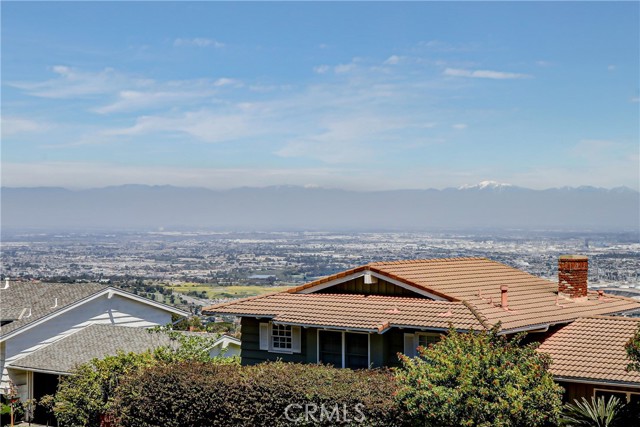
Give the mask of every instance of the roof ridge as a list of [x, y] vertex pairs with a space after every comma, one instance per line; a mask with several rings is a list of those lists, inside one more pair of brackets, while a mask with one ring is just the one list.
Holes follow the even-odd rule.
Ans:
[[255, 300], [279, 294], [289, 294], [295, 292], [288, 292], [292, 289], [288, 289], [283, 291], [274, 292], [267, 294], [260, 295], [243, 298], [238, 299], [234, 299], [230, 301], [222, 303], [216, 304], [211, 305], [207, 307], [203, 307], [202, 310], [203, 314], [206, 311], [210, 311], [214, 309], [223, 308], [231, 304]]
[[468, 261], [475, 260], [494, 261], [485, 257], [447, 257], [443, 258], [429, 258], [417, 259], [405, 260], [383, 261], [378, 261], [367, 263], [366, 266], [389, 265], [409, 264], [418, 263], [443, 262]]
[[464, 304], [471, 312], [477, 319], [482, 326], [486, 329], [491, 329], [488, 319], [482, 313], [478, 311], [474, 305], [466, 300], [461, 300], [462, 304]]

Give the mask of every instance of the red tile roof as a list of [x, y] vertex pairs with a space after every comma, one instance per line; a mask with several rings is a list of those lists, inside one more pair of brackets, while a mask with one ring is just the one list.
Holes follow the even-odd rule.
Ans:
[[369, 295], [325, 294], [294, 294], [282, 292], [275, 294], [218, 305], [205, 310], [217, 313], [270, 318], [280, 323], [367, 330], [381, 332], [391, 327], [405, 327], [439, 329], [447, 329], [451, 324], [460, 329], [482, 329], [483, 325], [473, 312], [462, 302], [446, 302], [415, 298]]
[[[312, 292], [314, 287], [358, 273], [370, 271], [420, 290], [445, 298], [449, 303], [462, 302], [489, 326], [501, 321], [503, 330], [530, 329], [558, 323], [568, 323], [581, 316], [611, 314], [640, 308], [640, 302], [627, 298], [609, 295], [601, 298], [594, 292], [589, 292], [585, 299], [567, 299], [557, 296], [557, 284], [494, 261], [483, 258], [450, 258], [446, 259], [420, 260], [372, 263], [329, 276], [301, 286], [295, 287], [281, 293], [297, 295], [301, 292]], [[330, 314], [332, 301], [326, 300], [324, 309], [314, 312], [318, 321], [335, 322], [343, 321]], [[226, 313], [235, 304], [247, 305], [244, 300], [205, 309], [210, 312]], [[360, 310], [361, 299], [350, 296], [343, 310], [356, 312]], [[501, 308], [500, 289], [505, 284], [508, 288], [508, 309]], [[276, 314], [282, 317], [289, 308], [282, 307]], [[258, 304], [263, 297], [251, 299], [249, 305]], [[418, 299], [423, 304], [432, 304], [430, 300]], [[388, 297], [396, 301], [400, 297]]]
[[627, 372], [625, 368], [629, 362], [624, 346], [637, 329], [640, 322], [640, 318], [609, 317], [595, 316], [579, 319], [554, 333], [539, 347], [538, 351], [549, 354], [552, 359], [550, 370], [557, 377], [595, 381], [627, 383], [640, 386], [640, 372]]

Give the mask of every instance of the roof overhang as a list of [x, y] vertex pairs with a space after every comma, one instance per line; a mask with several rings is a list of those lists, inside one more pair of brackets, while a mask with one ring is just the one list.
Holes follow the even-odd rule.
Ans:
[[64, 376], [74, 375], [70, 372], [54, 370], [50, 370], [39, 368], [24, 367], [17, 365], [7, 365], [6, 367], [7, 369], [24, 371], [42, 373], [46, 374], [59, 375], [66, 375]]
[[611, 380], [595, 379], [576, 377], [554, 376], [554, 380], [561, 382], [575, 383], [595, 385], [608, 386], [612, 386], [632, 388], [636, 388], [640, 389], [640, 382], [631, 382]]

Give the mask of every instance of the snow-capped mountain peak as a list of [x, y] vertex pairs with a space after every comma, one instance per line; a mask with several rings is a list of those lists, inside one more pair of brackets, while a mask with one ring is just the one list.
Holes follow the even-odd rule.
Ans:
[[506, 183], [501, 183], [494, 181], [487, 180], [473, 185], [463, 185], [457, 189], [463, 190], [474, 189], [482, 190], [491, 189], [491, 190], [496, 189], [503, 189], [513, 187], [513, 185]]

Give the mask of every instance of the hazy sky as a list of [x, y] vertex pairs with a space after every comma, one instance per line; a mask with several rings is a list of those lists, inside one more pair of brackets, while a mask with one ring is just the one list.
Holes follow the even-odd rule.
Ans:
[[639, 187], [639, 21], [639, 3], [509, 3], [176, 3], [154, 2], [84, 3], [2, 3], [2, 185], [88, 187], [130, 183], [165, 184], [219, 188], [281, 184], [312, 185], [353, 189], [440, 188], [492, 180], [535, 188], [582, 185]]

